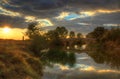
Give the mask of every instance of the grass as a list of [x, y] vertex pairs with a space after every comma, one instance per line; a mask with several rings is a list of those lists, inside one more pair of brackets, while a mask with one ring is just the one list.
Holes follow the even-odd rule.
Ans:
[[7, 40], [0, 40], [0, 79], [41, 79], [42, 73], [42, 65], [40, 59], [36, 57], [29, 52], [26, 47], [27, 43], [28, 42], [23, 41]]

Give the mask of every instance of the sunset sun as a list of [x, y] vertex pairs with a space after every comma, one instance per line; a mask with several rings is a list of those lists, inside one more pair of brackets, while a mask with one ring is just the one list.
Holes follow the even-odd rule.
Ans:
[[9, 33], [11, 29], [7, 27], [6, 27], [4, 28], [3, 29], [4, 34], [5, 33]]

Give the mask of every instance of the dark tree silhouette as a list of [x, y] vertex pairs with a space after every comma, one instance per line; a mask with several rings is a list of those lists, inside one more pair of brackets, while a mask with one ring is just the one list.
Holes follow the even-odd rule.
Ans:
[[68, 30], [64, 27], [57, 27], [55, 31], [57, 32], [60, 38], [66, 38], [68, 33]]
[[82, 34], [80, 33], [78, 33], [77, 36], [77, 38], [82, 38]]
[[69, 37], [71, 38], [75, 38], [75, 32], [74, 31], [70, 31]]
[[91, 37], [94, 37], [92, 38], [96, 39], [96, 41], [100, 41], [106, 31], [107, 30], [103, 27], [98, 27], [96, 28], [95, 28], [93, 32], [89, 33]]
[[46, 48], [47, 46], [47, 41], [44, 35], [41, 35], [40, 31], [41, 33], [40, 29], [42, 29], [37, 27], [37, 23], [30, 23], [28, 26], [26, 34], [29, 38], [30, 40], [30, 46], [29, 47], [32, 52], [36, 55], [39, 56], [39, 55], [41, 51], [42, 50]]
[[28, 26], [26, 34], [31, 40], [35, 35], [39, 35], [39, 28], [35, 26], [38, 24], [36, 22], [34, 23], [30, 23]]

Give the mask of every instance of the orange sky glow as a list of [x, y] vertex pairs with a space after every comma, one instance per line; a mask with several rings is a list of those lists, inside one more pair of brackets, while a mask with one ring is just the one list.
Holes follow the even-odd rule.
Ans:
[[11, 39], [18, 40], [22, 40], [23, 36], [26, 36], [24, 34], [26, 31], [26, 29], [15, 28], [3, 27], [4, 28], [0, 28], [0, 39]]

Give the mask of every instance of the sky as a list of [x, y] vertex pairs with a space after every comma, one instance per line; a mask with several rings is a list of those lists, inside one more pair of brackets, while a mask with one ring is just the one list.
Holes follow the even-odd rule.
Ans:
[[[78, 33], [79, 32], [86, 34], [90, 32], [95, 28], [99, 26], [103, 26], [108, 27], [112, 26], [116, 27], [116, 26], [120, 25], [120, 0], [0, 0], [0, 28], [7, 26], [11, 27], [12, 29], [16, 29], [18, 30], [13, 30], [17, 32], [21, 30], [22, 31], [27, 28], [29, 23], [33, 22], [37, 22], [40, 24], [37, 26], [45, 28], [45, 30], [48, 30], [56, 28], [58, 26], [63, 26], [67, 28], [68, 30], [72, 30]], [[0, 31], [0, 34], [2, 34], [2, 31]], [[0, 39], [2, 37], [1, 35]], [[11, 38], [13, 38], [12, 36]]]

